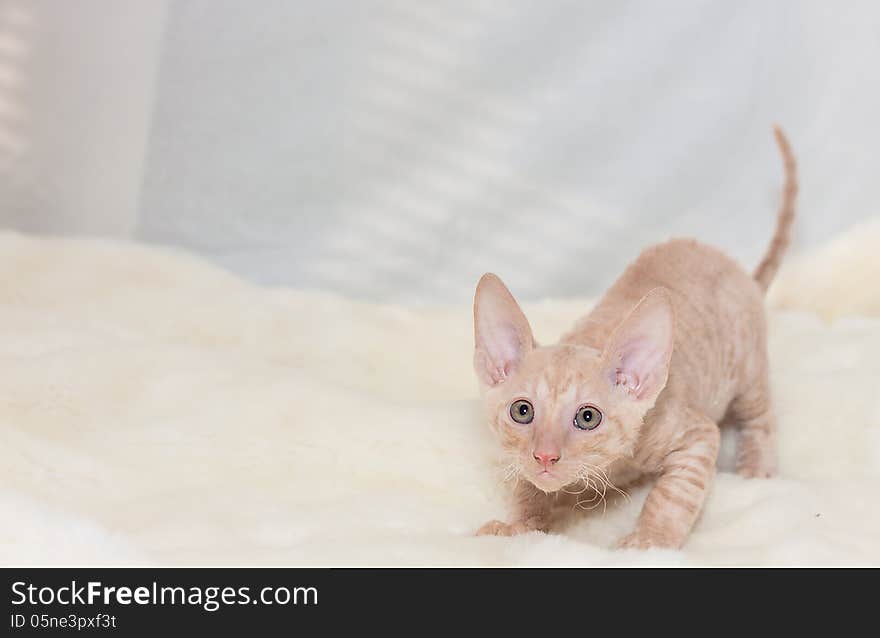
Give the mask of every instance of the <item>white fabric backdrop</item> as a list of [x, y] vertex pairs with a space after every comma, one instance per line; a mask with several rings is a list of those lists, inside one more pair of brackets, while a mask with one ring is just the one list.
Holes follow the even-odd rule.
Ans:
[[36, 232], [119, 235], [189, 247], [258, 281], [341, 291], [363, 297], [395, 301], [465, 300], [483, 270], [497, 271], [522, 298], [597, 294], [643, 244], [675, 234], [690, 234], [722, 246], [750, 266], [757, 261], [771, 232], [782, 175], [769, 130], [775, 120], [786, 126], [800, 160], [803, 189], [795, 242], [804, 250], [856, 220], [876, 214], [880, 95], [875, 79], [880, 50], [880, 8], [873, 2], [742, 1], [514, 2], [495, 0], [416, 3], [405, 0], [286, 2], [91, 0], [79, 2], [0, 0], [0, 224]]
[[135, 230], [153, 102], [153, 93], [164, 27], [165, 0], [0, 0], [0, 226], [31, 232], [130, 236]]

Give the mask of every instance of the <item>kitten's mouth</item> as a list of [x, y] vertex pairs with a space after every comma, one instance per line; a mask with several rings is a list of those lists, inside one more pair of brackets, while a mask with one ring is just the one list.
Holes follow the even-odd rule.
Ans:
[[563, 487], [565, 483], [561, 480], [559, 476], [548, 470], [544, 469], [533, 476], [531, 481], [538, 488], [545, 492], [553, 492], [557, 491]]

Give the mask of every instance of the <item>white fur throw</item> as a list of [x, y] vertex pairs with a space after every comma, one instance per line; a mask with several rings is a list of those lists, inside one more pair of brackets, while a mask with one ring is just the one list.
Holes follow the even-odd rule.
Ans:
[[[631, 527], [647, 490], [633, 489], [631, 501], [573, 515], [568, 527], [549, 535], [534, 533], [512, 538], [471, 536], [481, 522], [504, 516], [506, 486], [493, 459], [495, 448], [481, 416], [471, 364], [472, 320], [470, 307], [408, 307], [368, 305], [325, 294], [255, 287], [192, 257], [131, 244], [0, 235], [0, 260], [5, 274], [0, 283], [0, 564], [212, 564], [343, 565], [880, 564], [880, 222], [853, 230], [813, 256], [789, 260], [770, 294], [770, 354], [776, 407], [780, 423], [781, 476], [771, 480], [743, 480], [729, 472], [733, 441], [725, 436], [720, 470], [703, 514], [684, 551], [617, 552], [606, 549]], [[539, 341], [552, 340], [590, 305], [584, 300], [525, 304]]]

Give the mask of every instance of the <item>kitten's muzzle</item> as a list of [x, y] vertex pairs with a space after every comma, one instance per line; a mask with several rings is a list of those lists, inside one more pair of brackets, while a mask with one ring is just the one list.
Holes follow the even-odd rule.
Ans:
[[541, 452], [535, 451], [533, 454], [533, 458], [547, 470], [553, 465], [555, 465], [560, 459], [560, 454], [557, 452]]

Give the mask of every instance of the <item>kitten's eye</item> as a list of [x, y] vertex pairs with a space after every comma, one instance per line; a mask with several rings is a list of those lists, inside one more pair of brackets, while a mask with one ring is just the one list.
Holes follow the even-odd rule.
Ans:
[[602, 414], [597, 407], [586, 405], [579, 408], [574, 418], [574, 426], [582, 430], [592, 430], [599, 426], [602, 420]]
[[531, 403], [526, 400], [517, 400], [512, 403], [509, 412], [511, 417], [516, 423], [527, 424], [532, 422], [534, 417], [534, 409]]

